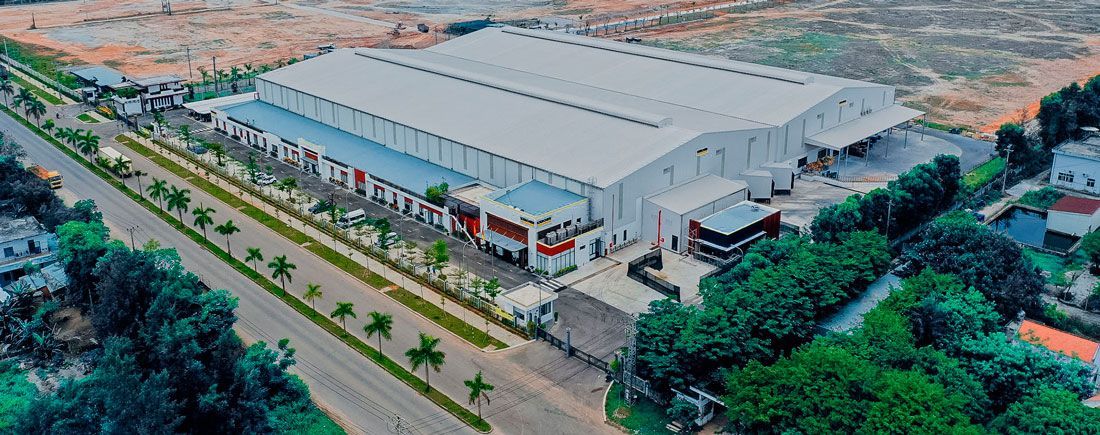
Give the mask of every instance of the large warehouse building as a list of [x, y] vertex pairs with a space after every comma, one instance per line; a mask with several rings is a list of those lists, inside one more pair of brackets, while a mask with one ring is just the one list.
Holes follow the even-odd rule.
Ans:
[[[423, 50], [343, 49], [261, 75], [257, 80], [257, 100], [212, 110], [215, 126], [272, 155], [438, 225], [467, 231], [488, 249], [518, 264], [554, 273], [638, 240], [652, 241], [679, 253], [688, 248], [683, 233], [689, 220], [746, 199], [767, 201], [775, 191], [791, 191], [799, 167], [922, 114], [896, 104], [894, 87], [566, 34], [504, 27], [485, 29]], [[426, 187], [447, 182], [452, 194], [443, 205], [426, 201]]]

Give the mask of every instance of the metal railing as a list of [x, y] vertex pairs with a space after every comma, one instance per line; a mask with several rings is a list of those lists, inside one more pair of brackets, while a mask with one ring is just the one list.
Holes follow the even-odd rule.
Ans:
[[18, 70], [34, 78], [38, 81], [71, 98], [77, 101], [81, 101], [82, 97], [76, 92], [66, 86], [51, 78], [34, 70], [28, 66], [4, 54], [0, 54], [0, 60]]

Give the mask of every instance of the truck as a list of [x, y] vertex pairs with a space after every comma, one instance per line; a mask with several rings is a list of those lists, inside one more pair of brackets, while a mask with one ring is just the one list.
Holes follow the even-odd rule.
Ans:
[[[131, 159], [125, 156], [113, 148], [108, 146], [99, 148], [98, 157], [102, 164], [110, 169], [118, 175], [124, 178], [132, 175], [132, 164]], [[118, 162], [124, 162], [124, 165], [120, 166], [119, 167]]]
[[57, 171], [51, 171], [39, 165], [33, 165], [27, 168], [27, 170], [35, 175], [39, 178], [49, 183], [50, 189], [58, 189], [62, 187], [63, 183], [63, 176]]

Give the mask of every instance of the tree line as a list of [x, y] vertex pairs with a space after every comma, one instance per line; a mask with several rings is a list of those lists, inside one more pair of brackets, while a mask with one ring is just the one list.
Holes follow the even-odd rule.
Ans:
[[[757, 360], [729, 371], [725, 400], [732, 427], [745, 432], [928, 433], [1092, 433], [1100, 426], [1100, 411], [1079, 403], [1093, 392], [1091, 368], [1077, 360], [1061, 358], [1029, 344], [1011, 341], [1004, 333], [1004, 324], [1015, 317], [1017, 309], [1035, 310], [1040, 286], [1029, 285], [1026, 292], [1007, 296], [999, 287], [1038, 276], [1033, 266], [1018, 258], [1020, 249], [1004, 236], [978, 224], [968, 214], [958, 213], [941, 218], [925, 231], [923, 240], [903, 256], [910, 261], [902, 286], [864, 317], [863, 325], [850, 334], [833, 334], [821, 337], [772, 363]], [[1008, 304], [1013, 295], [1021, 298], [1018, 304]]]

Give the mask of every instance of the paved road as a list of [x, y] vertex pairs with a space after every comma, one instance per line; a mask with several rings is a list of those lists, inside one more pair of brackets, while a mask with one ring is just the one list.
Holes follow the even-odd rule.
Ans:
[[[236, 330], [248, 341], [260, 340], [272, 342], [287, 336], [298, 351], [295, 372], [305, 380], [315, 399], [323, 406], [340, 415], [350, 430], [376, 434], [388, 433], [389, 418], [396, 413], [409, 420], [430, 418], [436, 415], [439, 408], [315, 325], [302, 319], [296, 312], [226, 266], [207, 251], [119, 193], [111, 186], [3, 114], [0, 118], [0, 129], [10, 134], [27, 149], [29, 160], [61, 171], [65, 178], [65, 187], [59, 192], [68, 202], [88, 198], [96, 201], [114, 237], [127, 240], [126, 228], [138, 226], [135, 236], [138, 245], [154, 237], [165, 247], [173, 247], [178, 251], [185, 266], [213, 287], [230, 289], [240, 300]], [[448, 416], [439, 422], [444, 425], [459, 423], [457, 419]]]
[[[574, 433], [581, 427], [598, 433], [611, 428], [602, 424], [602, 390], [606, 387], [602, 373], [539, 342], [495, 353], [485, 353], [460, 340], [378, 292], [201, 191], [192, 188], [192, 204], [213, 207], [217, 224], [231, 218], [243, 230], [232, 239], [239, 257], [245, 246], [259, 246], [268, 257], [284, 254], [298, 267], [288, 290], [299, 295], [307, 282], [321, 283], [325, 295], [317, 304], [319, 311], [329, 312], [338, 300], [354, 302], [359, 319], [349, 319], [348, 330], [370, 343], [361, 330], [366, 311], [377, 310], [392, 313], [396, 322], [392, 340], [383, 344], [383, 350], [392, 355], [415, 344], [419, 331], [443, 338], [439, 348], [448, 354], [442, 373], [431, 376], [432, 385], [458, 400], [468, 394], [462, 381], [484, 369], [487, 381], [496, 385], [491, 405], [484, 407], [487, 419], [504, 433]], [[118, 237], [124, 227], [140, 226], [138, 244], [151, 237], [180, 250], [186, 266], [216, 287], [227, 287], [241, 298], [242, 333], [264, 339], [289, 337], [299, 351], [302, 366], [299, 370], [320, 401], [372, 434], [386, 427], [386, 411], [400, 413], [417, 433], [469, 432], [468, 428], [320, 330], [215, 259], [152, 215], [129, 201], [49, 145], [5, 117], [0, 128], [12, 130], [37, 162], [61, 169], [66, 178], [70, 199], [94, 198]], [[133, 159], [135, 168], [182, 187], [187, 183], [109, 139], [115, 127], [110, 124], [92, 125], [108, 143]], [[603, 337], [594, 337], [587, 344], [598, 346]], [[214, 237], [214, 241], [224, 246], [224, 238]]]

